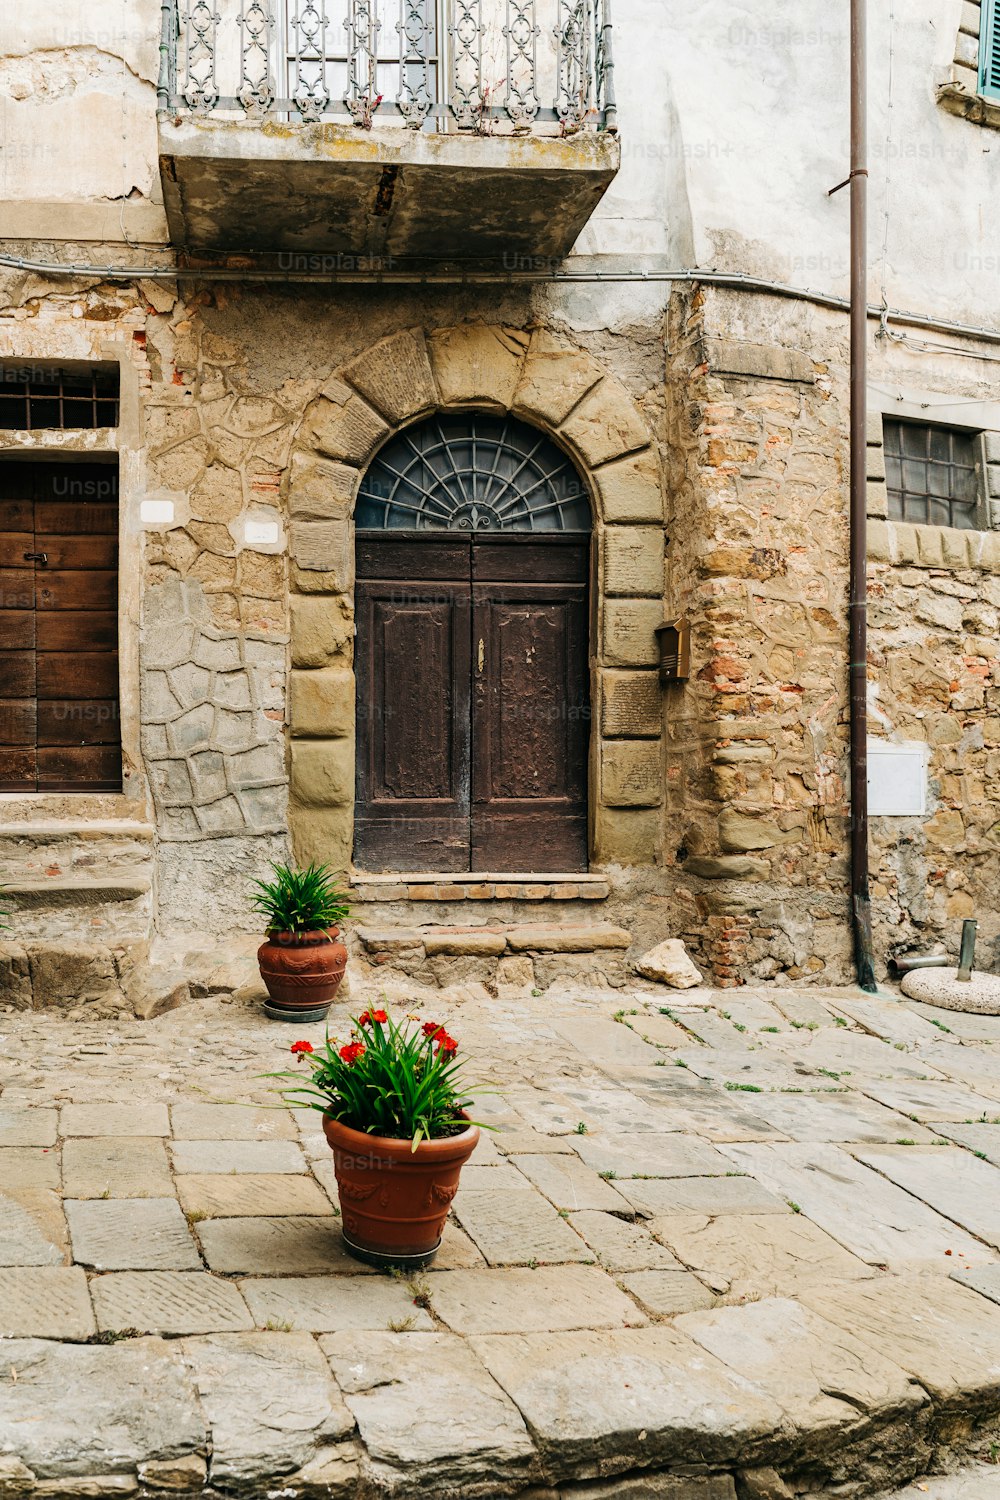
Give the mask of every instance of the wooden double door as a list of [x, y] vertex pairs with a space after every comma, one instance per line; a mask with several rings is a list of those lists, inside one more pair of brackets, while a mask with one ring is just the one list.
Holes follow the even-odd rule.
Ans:
[[397, 536], [359, 533], [357, 549], [357, 783], [355, 861], [368, 871], [580, 871], [587, 866], [587, 765], [589, 738], [588, 626], [589, 538], [427, 532]]
[[11, 462], [0, 465], [0, 792], [121, 790], [118, 649], [118, 478], [116, 465]]

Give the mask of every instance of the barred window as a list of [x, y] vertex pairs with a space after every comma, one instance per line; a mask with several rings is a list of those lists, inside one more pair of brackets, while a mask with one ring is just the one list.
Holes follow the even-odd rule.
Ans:
[[977, 529], [983, 526], [979, 454], [979, 435], [968, 430], [954, 429], [937, 425], [886, 419], [883, 424], [889, 518], [908, 522], [948, 526], [963, 529]]
[[117, 426], [119, 417], [119, 371], [117, 365], [61, 366], [42, 363], [5, 361], [0, 366], [0, 429], [29, 431], [37, 429], [92, 429]]

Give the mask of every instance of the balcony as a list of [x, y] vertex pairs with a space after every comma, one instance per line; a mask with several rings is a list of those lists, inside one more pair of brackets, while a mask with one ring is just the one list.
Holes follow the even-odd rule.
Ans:
[[523, 269], [567, 255], [619, 168], [609, 0], [163, 0], [158, 151], [172, 241], [193, 254], [278, 252], [330, 257], [334, 266], [481, 265]]

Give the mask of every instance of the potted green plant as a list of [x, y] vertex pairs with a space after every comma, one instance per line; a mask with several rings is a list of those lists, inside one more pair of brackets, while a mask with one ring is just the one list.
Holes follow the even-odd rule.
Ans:
[[324, 1019], [342, 981], [347, 962], [347, 950], [339, 939], [339, 924], [350, 914], [345, 892], [328, 866], [313, 863], [303, 870], [273, 862], [271, 880], [254, 881], [253, 905], [265, 918], [267, 939], [257, 952], [261, 976], [270, 997], [264, 1011], [275, 1018], [299, 1023]]
[[374, 1266], [421, 1268], [433, 1262], [464, 1163], [478, 1144], [480, 1132], [467, 1113], [471, 1103], [457, 1055], [458, 1045], [442, 1025], [413, 1016], [398, 1025], [384, 1009], [373, 1009], [356, 1018], [349, 1042], [341, 1045], [329, 1036], [319, 1049], [307, 1041], [295, 1042], [291, 1050], [310, 1073], [283, 1073], [274, 1076], [296, 1080], [295, 1087], [282, 1090], [291, 1103], [320, 1110], [328, 1143], [333, 1151], [345, 1246], [351, 1255]]

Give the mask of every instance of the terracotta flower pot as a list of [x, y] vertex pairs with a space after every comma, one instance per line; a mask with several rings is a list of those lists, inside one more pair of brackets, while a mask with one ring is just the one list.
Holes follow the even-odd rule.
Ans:
[[344, 1245], [355, 1258], [380, 1267], [399, 1266], [418, 1269], [432, 1263], [438, 1249], [449, 1208], [457, 1192], [461, 1169], [479, 1142], [480, 1128], [471, 1124], [460, 1135], [421, 1142], [414, 1153], [409, 1140], [371, 1136], [323, 1116], [324, 1133], [333, 1151], [341, 1208]]
[[339, 988], [347, 965], [347, 948], [338, 940], [339, 928], [333, 925], [330, 929], [298, 933], [270, 931], [267, 940], [257, 951], [261, 976], [271, 1001], [265, 1007], [267, 1013], [280, 1019], [299, 1022], [323, 1019]]

